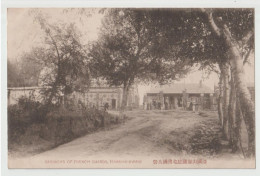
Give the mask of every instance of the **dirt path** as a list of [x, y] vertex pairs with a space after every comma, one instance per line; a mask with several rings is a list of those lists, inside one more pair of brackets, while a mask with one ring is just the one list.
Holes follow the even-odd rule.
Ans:
[[[121, 168], [130, 167], [135, 168], [142, 167], [155, 167], [152, 163], [155, 159], [194, 158], [198, 158], [198, 156], [192, 155], [187, 152], [186, 148], [197, 127], [205, 122], [218, 119], [215, 112], [208, 113], [204, 116], [197, 113], [184, 111], [131, 111], [126, 114], [131, 119], [120, 125], [111, 129], [104, 129], [94, 133], [83, 136], [68, 143], [59, 146], [53, 149], [30, 157], [22, 158], [9, 158], [9, 167], [12, 168], [68, 168], [101, 168], [110, 167], [114, 168], [123, 167]], [[221, 167], [219, 168], [228, 167], [221, 160], [214, 160], [214, 163], [203, 166], [205, 167], [212, 168]], [[243, 165], [245, 167], [253, 166], [253, 164], [240, 160], [236, 160], [236, 164], [234, 167]], [[130, 159], [139, 162], [139, 160], [142, 164], [138, 163], [125, 165], [124, 164], [118, 165], [117, 161], [123, 162]], [[175, 165], [174, 167], [182, 167], [192, 168], [203, 167], [200, 165]], [[159, 167], [172, 167], [168, 165], [162, 165]], [[205, 159], [205, 156], [199, 156], [201, 157]]]
[[[51, 158], [54, 156], [57, 158], [81, 158], [95, 156], [95, 157], [104, 156], [126, 156], [124, 157], [133, 156], [151, 156], [151, 155], [160, 157], [172, 155], [173, 153], [176, 155], [182, 151], [173, 151], [171, 144], [168, 140], [173, 140], [172, 137], [179, 137], [175, 140], [186, 140], [184, 135], [188, 136], [187, 131], [197, 123], [199, 123], [206, 119], [192, 112], [156, 111], [133, 111], [131, 112], [127, 112], [127, 115], [132, 118], [132, 119], [116, 128], [108, 130], [104, 130], [84, 136], [46, 152], [33, 156], [36, 157], [42, 157]], [[180, 131], [186, 131], [185, 135], [178, 133]]]

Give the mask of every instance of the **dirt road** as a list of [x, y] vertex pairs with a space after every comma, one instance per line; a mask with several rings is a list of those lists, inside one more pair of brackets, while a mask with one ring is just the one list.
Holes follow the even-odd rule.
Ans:
[[[152, 156], [150, 155], [161, 157], [170, 155], [173, 153], [176, 155], [183, 151], [172, 151], [174, 150], [169, 142], [176, 138], [175, 140], [183, 140], [188, 140], [184, 138], [190, 134], [186, 134], [195, 124], [207, 119], [192, 112], [154, 111], [131, 111], [126, 114], [132, 119], [116, 128], [104, 130], [90, 134], [58, 147], [50, 151], [48, 151], [38, 155], [39, 156], [50, 157], [54, 155], [59, 158], [81, 157], [100, 156], [141, 156]], [[185, 131], [185, 134], [181, 134], [180, 131]]]
[[[131, 158], [137, 160], [141, 158], [151, 159], [158, 158], [178, 158], [187, 156], [191, 157], [192, 156], [185, 151], [186, 146], [189, 142], [191, 136], [194, 135], [194, 128], [203, 122], [218, 118], [215, 112], [211, 113], [205, 117], [193, 112], [181, 111], [130, 111], [125, 114], [131, 119], [125, 122], [125, 123], [111, 129], [104, 129], [94, 133], [83, 136], [68, 143], [59, 146], [53, 149], [36, 155], [32, 157], [16, 159], [9, 158], [9, 167], [15, 167], [18, 165], [22, 167], [91, 167], [91, 165], [87, 165], [83, 162], [93, 162], [101, 163], [103, 165], [96, 165], [93, 167], [106, 167], [103, 162], [109, 162], [102, 159], [107, 158], [118, 160], [129, 159]], [[66, 165], [66, 162], [72, 159], [74, 163], [75, 161], [82, 162], [81, 165]], [[138, 167], [141, 165], [136, 165], [132, 167]]]

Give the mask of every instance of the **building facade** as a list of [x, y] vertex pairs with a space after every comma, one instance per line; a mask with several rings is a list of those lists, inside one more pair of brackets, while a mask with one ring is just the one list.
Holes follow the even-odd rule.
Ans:
[[25, 97], [28, 98], [33, 99], [40, 102], [42, 101], [42, 98], [41, 93], [40, 93], [43, 88], [39, 87], [14, 87], [12, 88], [8, 88], [8, 105], [10, 105], [17, 104], [19, 100], [21, 97]]
[[[70, 95], [71, 99], [75, 101], [73, 102], [76, 104], [83, 104], [88, 107], [94, 107], [99, 109], [103, 109], [106, 104], [107, 104], [109, 110], [119, 110], [122, 104], [123, 91], [123, 87], [106, 87], [100, 86], [102, 87], [90, 87], [87, 91], [83, 92], [75, 92]], [[129, 109], [136, 108], [139, 106], [139, 98], [137, 86], [129, 89], [128, 96], [127, 106]]]
[[[87, 91], [81, 92], [74, 92], [70, 95], [68, 97], [69, 100], [73, 102], [73, 105], [82, 105], [82, 104], [88, 107], [94, 107], [100, 109], [104, 108], [104, 105], [107, 104], [109, 110], [118, 110], [121, 106], [122, 102], [122, 98], [123, 88], [119, 87], [97, 86], [99, 87], [91, 87], [86, 90]], [[37, 101], [42, 102], [43, 98], [41, 93], [42, 87], [17, 87], [13, 88], [8, 88], [8, 105], [16, 104], [21, 97], [24, 97], [33, 99]], [[129, 89], [127, 105], [129, 109], [136, 108], [139, 106], [139, 98], [137, 86], [135, 86]], [[61, 93], [61, 98], [59, 98], [64, 100], [64, 95], [63, 95]]]
[[195, 111], [208, 109], [209, 110], [216, 110], [217, 106], [217, 103], [214, 91], [209, 88], [201, 83], [197, 84], [176, 84], [161, 86], [154, 88], [149, 91], [148, 91], [144, 97], [144, 109], [148, 110], [157, 109], [161, 109], [165, 110], [176, 109], [191, 110]]

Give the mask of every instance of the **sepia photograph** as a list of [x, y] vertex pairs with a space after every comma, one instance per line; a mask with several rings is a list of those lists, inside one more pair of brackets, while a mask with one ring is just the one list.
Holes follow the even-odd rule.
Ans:
[[240, 169], [256, 167], [255, 158], [256, 151], [255, 142], [255, 8], [250, 8], [7, 8], [7, 88], [8, 168], [155, 168], [231, 168]]

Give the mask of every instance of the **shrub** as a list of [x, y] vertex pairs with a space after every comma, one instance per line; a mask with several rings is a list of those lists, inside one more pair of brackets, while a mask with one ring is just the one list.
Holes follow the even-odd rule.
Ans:
[[21, 97], [18, 101], [18, 104], [8, 106], [8, 131], [9, 139], [14, 139], [25, 133], [26, 129], [32, 124], [38, 123], [43, 123], [44, 119], [44, 109], [42, 104], [38, 102], [32, 100], [25, 97]]
[[[117, 118], [111, 115], [104, 111], [101, 111], [95, 108], [89, 108], [82, 106], [78, 109], [76, 106], [68, 108], [63, 106], [57, 106], [51, 105], [47, 106], [40, 103], [24, 97], [18, 100], [18, 104], [9, 106], [8, 109], [8, 128], [9, 142], [19, 143], [20, 142], [25, 143], [27, 142], [20, 139], [30, 139], [30, 137], [37, 136], [45, 140], [55, 143], [55, 145], [61, 144], [69, 141], [75, 138], [83, 135], [90, 131], [94, 131], [96, 129], [107, 126], [112, 123], [118, 123]], [[33, 130], [36, 126], [40, 130]]]

